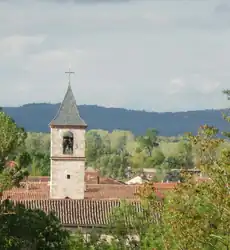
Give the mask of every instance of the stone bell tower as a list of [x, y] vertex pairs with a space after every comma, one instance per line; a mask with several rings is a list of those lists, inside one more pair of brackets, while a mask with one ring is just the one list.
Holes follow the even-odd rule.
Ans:
[[85, 131], [87, 126], [85, 122], [81, 119], [71, 87], [70, 82], [70, 74], [75, 72], [69, 72], [69, 81], [67, 91], [58, 112], [54, 118], [50, 123], [51, 135], [51, 168], [50, 191], [50, 199], [61, 199], [65, 198], [76, 199], [84, 199], [84, 194], [85, 186], [84, 182], [85, 168]]

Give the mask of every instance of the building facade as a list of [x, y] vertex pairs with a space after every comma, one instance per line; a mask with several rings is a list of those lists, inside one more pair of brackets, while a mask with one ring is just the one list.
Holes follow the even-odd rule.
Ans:
[[77, 106], [75, 98], [73, 94], [71, 86], [69, 82], [66, 94], [56, 115], [50, 123], [51, 135], [51, 152], [50, 150], [51, 166], [50, 191], [50, 199], [63, 199], [67, 198], [74, 199], [84, 199], [85, 186], [84, 182], [85, 170], [85, 133], [87, 125], [80, 116]]

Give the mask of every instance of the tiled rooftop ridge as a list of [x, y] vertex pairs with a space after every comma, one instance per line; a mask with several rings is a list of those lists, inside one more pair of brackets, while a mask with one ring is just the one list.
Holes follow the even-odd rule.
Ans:
[[[117, 200], [112, 201], [110, 200], [68, 200], [63, 199], [57, 200], [47, 199], [49, 200], [27, 200], [13, 201], [14, 205], [19, 203], [24, 205], [28, 209], [40, 209], [47, 213], [53, 212], [60, 220], [63, 225], [66, 226], [88, 227], [93, 226], [104, 226], [108, 224], [110, 216], [113, 210], [121, 205], [121, 201]], [[141, 211], [141, 203], [136, 201], [131, 203], [137, 211]]]

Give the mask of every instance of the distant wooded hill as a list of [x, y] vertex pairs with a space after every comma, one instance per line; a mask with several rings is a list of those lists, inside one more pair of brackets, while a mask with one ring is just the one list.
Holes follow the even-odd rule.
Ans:
[[[147, 128], [156, 128], [162, 136], [174, 136], [181, 135], [186, 132], [191, 132], [196, 133], [200, 125], [207, 124], [218, 127], [222, 131], [228, 131], [230, 126], [227, 122], [223, 120], [221, 113], [227, 110], [206, 110], [198, 111], [176, 112], [175, 113], [169, 112], [160, 113], [130, 110], [119, 108], [107, 108], [94, 105], [79, 105], [79, 110], [82, 117], [88, 125], [88, 129], [101, 129], [111, 131], [118, 129], [125, 130], [129, 130], [133, 132], [133, 134], [138, 135], [144, 134]], [[2, 109], [15, 120], [17, 124], [24, 127], [28, 132], [49, 132], [48, 124], [56, 114], [60, 104], [51, 104], [41, 103], [28, 104], [18, 107], [6, 107]]]

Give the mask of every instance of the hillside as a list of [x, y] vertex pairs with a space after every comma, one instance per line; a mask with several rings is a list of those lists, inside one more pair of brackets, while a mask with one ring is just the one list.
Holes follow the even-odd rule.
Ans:
[[[147, 128], [157, 128], [162, 136], [175, 136], [189, 131], [195, 133], [200, 125], [207, 124], [216, 126], [222, 130], [228, 130], [229, 126], [222, 118], [221, 114], [221, 110], [206, 110], [198, 111], [176, 112], [175, 113], [169, 112], [161, 113], [129, 110], [118, 108], [108, 108], [91, 105], [79, 105], [79, 110], [83, 119], [85, 120], [88, 125], [88, 129], [102, 129], [110, 131], [115, 129], [130, 130], [136, 135], [143, 134]], [[58, 110], [60, 104], [50, 104], [43, 103], [39, 104], [28, 104], [18, 107], [6, 107], [2, 109], [15, 120], [19, 125], [24, 127], [26, 131], [35, 132], [49, 132], [49, 128], [48, 125]]]

